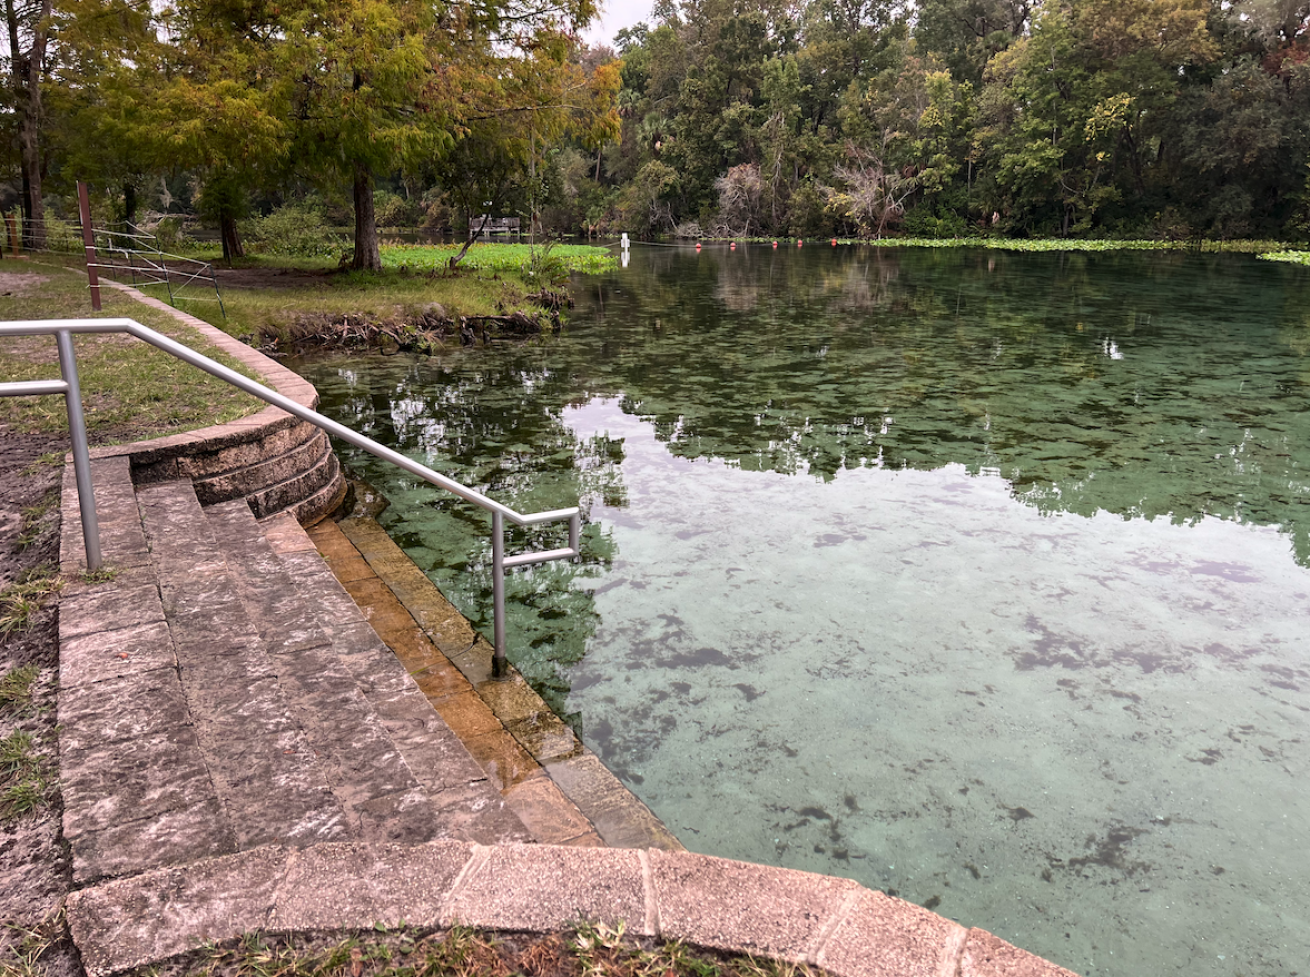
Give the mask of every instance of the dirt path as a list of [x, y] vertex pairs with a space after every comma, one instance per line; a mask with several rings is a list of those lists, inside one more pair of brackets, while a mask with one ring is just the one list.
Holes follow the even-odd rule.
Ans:
[[[62, 808], [57, 783], [56, 698], [58, 662], [58, 599], [52, 594], [31, 616], [29, 626], [0, 635], [0, 809], [0, 972], [28, 974], [35, 960], [48, 977], [72, 977], [82, 972], [81, 963], [58, 913], [72, 878], [61, 831]], [[38, 460], [67, 448], [67, 437], [17, 434], [3, 429], [0, 456], [0, 591], [9, 591], [58, 566], [60, 521], [58, 499], [63, 466]], [[15, 814], [14, 806], [25, 806], [14, 789], [26, 784], [44, 787], [33, 810]], [[1, 610], [7, 619], [16, 613], [16, 606], [7, 600]], [[28, 763], [17, 764], [17, 756], [26, 756]]]
[[330, 270], [283, 269], [259, 267], [228, 268], [216, 263], [213, 268], [220, 287], [273, 289], [280, 288], [330, 288], [334, 272]]

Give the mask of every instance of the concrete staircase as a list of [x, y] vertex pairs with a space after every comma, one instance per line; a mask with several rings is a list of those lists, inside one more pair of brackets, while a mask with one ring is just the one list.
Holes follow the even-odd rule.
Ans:
[[[302, 847], [329, 841], [417, 843], [444, 838], [489, 844], [533, 839], [389, 649], [383, 645], [292, 516], [279, 516], [258, 524], [244, 500], [201, 508], [190, 480], [133, 486], [125, 457], [96, 461], [94, 474], [108, 579], [70, 580], [61, 602], [60, 744], [65, 834], [72, 848], [76, 886], [270, 844]], [[84, 566], [75, 490], [65, 490], [63, 567]]]

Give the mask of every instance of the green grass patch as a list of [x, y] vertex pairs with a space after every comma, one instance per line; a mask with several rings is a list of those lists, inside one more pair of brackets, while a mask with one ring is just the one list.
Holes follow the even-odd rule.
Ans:
[[26, 550], [38, 540], [44, 531], [46, 517], [60, 502], [61, 492], [57, 489], [49, 492], [37, 503], [22, 510], [22, 521], [17, 541], [17, 549], [21, 552]]
[[50, 971], [42, 959], [56, 943], [67, 937], [67, 928], [62, 908], [58, 908], [31, 927], [5, 922], [4, 928], [8, 932], [0, 937], [0, 977], [48, 977]]
[[15, 820], [33, 812], [45, 804], [51, 787], [46, 764], [37, 751], [35, 737], [27, 730], [16, 730], [0, 739], [0, 821]]
[[43, 469], [63, 466], [66, 451], [54, 451], [43, 454], [20, 472], [25, 477], [31, 477], [39, 474]]
[[[608, 249], [589, 245], [548, 244], [537, 245], [502, 243], [474, 243], [460, 265], [480, 271], [501, 273], [530, 271], [535, 259], [538, 263], [543, 257], [559, 261], [566, 272], [598, 273], [618, 267], [617, 257]], [[424, 270], [444, 271], [463, 245], [401, 245], [384, 245], [380, 250], [384, 268], [399, 268], [403, 266], [415, 271]]]
[[78, 575], [81, 581], [90, 584], [99, 584], [113, 581], [121, 572], [120, 567], [105, 565], [98, 569], [93, 571], [83, 571]]
[[0, 591], [0, 637], [25, 632], [33, 625], [36, 615], [48, 599], [57, 592], [60, 586], [59, 578], [52, 568], [44, 566], [24, 571], [17, 582]]
[[[95, 443], [115, 443], [221, 423], [258, 411], [263, 403], [139, 340], [120, 334], [74, 336], [88, 434]], [[86, 280], [53, 263], [24, 262], [19, 265], [19, 276], [0, 300], [0, 320], [129, 317], [251, 377], [250, 371], [207, 344], [197, 332], [163, 312], [145, 306], [112, 289], [102, 288], [102, 313], [91, 313]], [[59, 370], [54, 337], [7, 338], [0, 343], [0, 375], [15, 381], [59, 378]], [[53, 434], [67, 431], [67, 418], [62, 397], [0, 398], [0, 424], [8, 424], [15, 433]], [[12, 273], [8, 262], [0, 275]]]
[[[222, 288], [227, 317], [224, 321], [213, 303], [179, 297], [178, 307], [238, 337], [255, 336], [278, 342], [299, 339], [310, 322], [312, 332], [324, 329], [325, 323], [364, 320], [401, 324], [433, 312], [452, 318], [497, 315], [532, 307], [526, 296], [542, 287], [520, 271], [463, 267], [452, 275], [445, 267], [417, 268], [411, 264], [403, 273], [397, 265], [378, 271], [331, 271], [321, 260], [316, 268], [278, 259], [276, 264], [266, 262], [244, 270], [251, 273]], [[162, 294], [158, 288], [143, 289], [157, 297]], [[292, 273], [278, 277], [279, 269]]]
[[39, 668], [35, 665], [29, 664], [9, 670], [0, 680], [0, 715], [21, 716], [30, 714], [33, 700], [33, 687], [39, 675]]

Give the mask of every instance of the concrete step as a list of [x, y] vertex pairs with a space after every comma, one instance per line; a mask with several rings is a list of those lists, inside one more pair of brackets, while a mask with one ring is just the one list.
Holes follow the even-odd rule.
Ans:
[[[238, 850], [186, 704], [173, 643], [160, 598], [158, 578], [150, 557], [126, 457], [94, 461], [92, 466], [106, 572], [90, 579], [70, 575], [60, 602], [60, 688], [58, 708], [63, 834], [71, 848], [74, 883], [82, 885], [104, 878], [182, 864], [211, 855]], [[67, 574], [78, 574], [85, 566], [77, 499], [69, 465], [63, 493], [62, 564]]]
[[532, 840], [529, 834], [400, 664], [367, 624], [295, 520], [286, 514], [260, 526], [244, 502], [235, 501], [204, 510], [231, 566], [243, 568], [236, 581], [243, 603], [262, 638], [305, 734], [326, 764], [332, 784], [363, 840], [414, 843], [443, 837], [487, 843]]
[[329, 771], [294, 714], [288, 693], [240, 596], [240, 567], [230, 567], [203, 514], [189, 480], [140, 486], [137, 497], [165, 616], [173, 640], [185, 703], [228, 825], [240, 850], [275, 842], [298, 846], [360, 837], [332, 786]]
[[80, 885], [271, 844], [301, 847], [334, 841], [414, 843], [443, 838], [487, 844], [534, 839], [359, 612], [294, 519], [284, 515], [261, 527], [243, 501], [202, 510], [189, 480], [134, 486], [127, 458], [109, 458], [93, 463], [107, 572], [87, 578], [76, 575], [84, 560], [74, 490], [66, 485], [62, 556], [68, 579], [61, 602], [60, 745], [65, 835], [72, 849], [74, 882]]
[[320, 610], [301, 593], [262, 534], [247, 504], [242, 500], [212, 507], [204, 511], [228, 564], [235, 569], [233, 583], [286, 698], [288, 709], [325, 771], [331, 789], [347, 813], [352, 833], [367, 840], [417, 842], [433, 839], [436, 817], [427, 792], [418, 782], [333, 647], [330, 635], [318, 624]]

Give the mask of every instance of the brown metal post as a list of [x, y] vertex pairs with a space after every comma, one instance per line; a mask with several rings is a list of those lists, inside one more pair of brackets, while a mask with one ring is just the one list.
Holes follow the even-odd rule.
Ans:
[[94, 243], [87, 187], [81, 180], [77, 184], [87, 272], [92, 301], [93, 311], [102, 311], [100, 289], [96, 267], [97, 261]]

